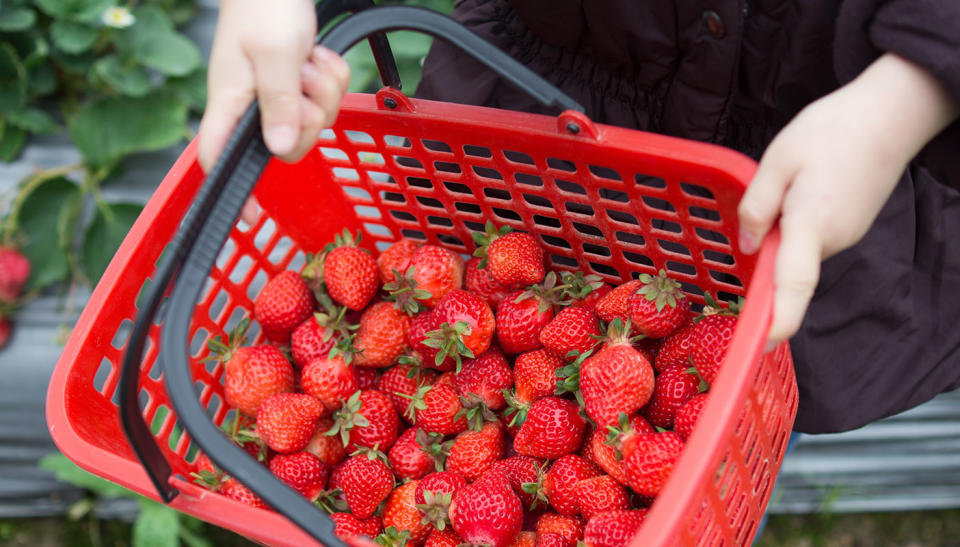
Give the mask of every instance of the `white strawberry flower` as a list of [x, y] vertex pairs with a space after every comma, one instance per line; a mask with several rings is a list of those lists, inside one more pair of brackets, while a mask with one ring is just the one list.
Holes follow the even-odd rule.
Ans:
[[125, 28], [134, 24], [135, 18], [131, 12], [127, 8], [119, 6], [115, 6], [108, 8], [102, 13], [101, 18], [104, 25], [115, 28]]

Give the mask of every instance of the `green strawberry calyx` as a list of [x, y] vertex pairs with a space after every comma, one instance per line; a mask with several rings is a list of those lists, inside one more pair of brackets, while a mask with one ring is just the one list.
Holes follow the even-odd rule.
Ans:
[[435, 358], [435, 364], [439, 369], [448, 357], [455, 360], [457, 374], [461, 371], [463, 358], [475, 358], [474, 352], [464, 343], [464, 337], [470, 334], [473, 328], [467, 321], [457, 321], [452, 325], [447, 322], [442, 323], [438, 329], [426, 333], [426, 338], [421, 344], [439, 350]]
[[334, 413], [334, 425], [327, 431], [323, 434], [329, 436], [340, 435], [343, 446], [346, 447], [349, 443], [349, 432], [355, 427], [368, 427], [370, 423], [367, 418], [360, 413], [362, 403], [360, 400], [361, 391], [359, 389], [347, 399], [343, 404], [341, 408]]
[[541, 283], [529, 286], [513, 300], [517, 303], [532, 298], [536, 298], [538, 305], [538, 313], [543, 314], [550, 310], [555, 310], [560, 306], [566, 303], [564, 292], [572, 287], [566, 284], [558, 284], [558, 277], [556, 273], [552, 271], [547, 273]]
[[250, 325], [250, 319], [245, 317], [238, 323], [236, 327], [229, 331], [226, 344], [219, 335], [208, 341], [208, 348], [211, 354], [207, 361], [221, 361], [226, 365], [230, 360], [238, 349], [240, 349], [246, 341], [246, 335]]
[[580, 388], [580, 373], [582, 365], [593, 353], [593, 348], [584, 352], [573, 350], [567, 354], [568, 358], [574, 358], [573, 361], [562, 367], [557, 368], [555, 372], [557, 377], [555, 394], [561, 396], [567, 393], [573, 393], [581, 409], [585, 406]]
[[698, 392], [701, 393], [707, 392], [711, 387], [709, 383], [705, 380], [696, 367], [693, 363], [692, 357], [687, 356], [691, 366], [685, 371], [688, 374], [694, 375], [699, 381], [698, 388]]
[[190, 473], [194, 483], [216, 492], [225, 480], [225, 476], [222, 470], [215, 466], [216, 471], [204, 470], [197, 472]]
[[445, 462], [450, 453], [454, 440], [443, 441], [443, 435], [438, 433], [429, 433], [421, 429], [418, 429], [415, 436], [415, 440], [420, 447], [419, 449], [435, 461], [435, 468], [437, 472], [443, 471], [445, 467]]
[[428, 490], [423, 490], [425, 504], [416, 504], [415, 506], [423, 515], [421, 522], [423, 524], [431, 524], [441, 531], [445, 529], [449, 523], [448, 513], [452, 498], [452, 493], [448, 492], [435, 492]]
[[403, 275], [395, 269], [393, 270], [394, 280], [384, 285], [382, 289], [388, 293], [386, 300], [394, 302], [394, 307], [412, 317], [427, 308], [421, 301], [431, 298], [432, 294], [428, 290], [418, 288], [415, 276], [415, 266], [411, 265]]
[[485, 423], [498, 421], [496, 414], [492, 411], [489, 408], [479, 396], [473, 393], [468, 393], [467, 396], [460, 396], [460, 400], [462, 408], [455, 415], [454, 420], [459, 420], [462, 416], [466, 419], [469, 429], [476, 431], [480, 431]]
[[376, 444], [372, 447], [360, 446], [349, 455], [354, 456], [363, 456], [372, 461], [377, 460], [381, 460], [384, 464], [389, 464], [388, 458], [386, 454], [378, 449], [379, 444]]
[[665, 270], [661, 269], [656, 277], [649, 274], [643, 274], [638, 277], [643, 285], [635, 293], [645, 296], [646, 300], [654, 302], [658, 312], [662, 311], [665, 306], [677, 307], [679, 299], [686, 298], [680, 283], [666, 274]]
[[514, 390], [504, 389], [503, 392], [507, 407], [504, 413], [505, 417], [512, 417], [508, 425], [512, 427], [514, 425], [519, 426], [524, 423], [528, 412], [531, 406], [530, 404], [522, 402], [517, 398]]
[[336, 512], [345, 512], [349, 510], [349, 506], [343, 496], [343, 491], [339, 489], [322, 490], [314, 504], [328, 514], [332, 514]]
[[498, 229], [491, 221], [486, 221], [484, 232], [473, 232], [472, 237], [476, 247], [473, 256], [482, 258], [477, 267], [481, 269], [485, 268], [487, 263], [487, 252], [491, 243], [497, 239], [513, 231], [509, 226], [503, 226]]
[[600, 276], [593, 274], [584, 275], [581, 270], [576, 272], [563, 272], [561, 275], [561, 281], [564, 287], [562, 294], [563, 298], [562, 305], [567, 306], [585, 298], [594, 291], [602, 287], [605, 284]]
[[421, 385], [414, 394], [410, 395], [397, 392], [395, 394], [411, 401], [408, 405], [404, 415], [407, 418], [412, 422], [415, 422], [416, 414], [417, 410], [426, 410], [425, 395], [432, 389], [433, 385]]
[[386, 528], [383, 532], [374, 539], [374, 542], [385, 547], [402, 547], [406, 546], [410, 539], [410, 530], [398, 530], [394, 525]]
[[742, 296], [738, 297], [736, 301], [724, 302], [724, 304], [719, 303], [712, 295], [709, 291], [705, 291], [704, 298], [706, 304], [702, 310], [702, 314], [694, 319], [694, 322], [698, 322], [705, 317], [712, 315], [718, 315], [739, 316], [743, 306], [744, 300]]
[[362, 354], [363, 350], [358, 350], [354, 345], [354, 341], [356, 334], [342, 335], [330, 350], [328, 355], [328, 359], [332, 359], [340, 355], [343, 359], [345, 364], [349, 365], [356, 356]]
[[547, 461], [537, 465], [537, 478], [536, 482], [521, 483], [521, 490], [526, 493], [533, 495], [533, 500], [528, 510], [535, 510], [538, 504], [542, 503], [544, 506], [548, 506], [549, 501], [544, 488], [543, 483], [546, 472]]
[[634, 434], [634, 430], [629, 422], [629, 418], [626, 413], [621, 412], [618, 417], [618, 426], [607, 426], [608, 434], [605, 444], [614, 448], [616, 460], [619, 461], [623, 458], [621, 453], [623, 440], [628, 436]]

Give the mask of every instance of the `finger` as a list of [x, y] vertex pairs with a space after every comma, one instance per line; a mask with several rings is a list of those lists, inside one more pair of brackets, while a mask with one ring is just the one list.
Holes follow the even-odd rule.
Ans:
[[279, 157], [286, 162], [295, 162], [300, 160], [315, 144], [321, 131], [326, 127], [326, 114], [315, 104], [305, 97], [301, 97], [302, 124], [297, 143], [291, 152]]
[[325, 126], [331, 126], [335, 120], [339, 110], [340, 103], [349, 83], [349, 68], [343, 60], [328, 50], [318, 47], [310, 61], [301, 67], [301, 77], [304, 93], [324, 112], [326, 120]]
[[739, 245], [741, 251], [751, 255], [759, 249], [759, 245], [778, 217], [784, 194], [794, 174], [787, 160], [775, 145], [771, 145], [762, 158], [756, 173], [739, 204], [738, 215], [740, 224]]
[[810, 225], [809, 220], [799, 215], [787, 215], [780, 220], [781, 243], [778, 251], [775, 268], [775, 281], [774, 318], [767, 339], [772, 343], [778, 343], [788, 339], [799, 330], [807, 308], [816, 288], [819, 278], [822, 249], [819, 235]]
[[215, 41], [211, 55], [211, 62], [207, 80], [207, 101], [198, 134], [198, 159], [203, 169], [208, 172], [212, 169], [236, 125], [254, 98], [253, 82], [248, 62], [240, 52], [230, 47], [228, 39], [218, 35]]
[[251, 196], [245, 203], [240, 214], [240, 219], [250, 226], [253, 226], [256, 222], [260, 215], [261, 210], [255, 198]]
[[264, 130], [264, 138], [268, 148], [275, 155], [281, 156], [291, 153], [297, 144], [300, 128], [301, 83], [300, 78], [300, 67], [305, 59], [305, 54], [299, 54], [299, 45], [292, 41], [277, 46], [260, 48], [253, 52], [253, 61], [257, 94], [261, 110], [261, 119]]

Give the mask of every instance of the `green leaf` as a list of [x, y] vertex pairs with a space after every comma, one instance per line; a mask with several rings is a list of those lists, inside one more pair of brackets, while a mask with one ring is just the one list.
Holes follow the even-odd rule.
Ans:
[[177, 76], [184, 76], [195, 70], [201, 64], [201, 55], [196, 45], [185, 36], [174, 29], [169, 18], [158, 6], [144, 6], [134, 12], [136, 21], [133, 25], [118, 32], [115, 41], [118, 49], [136, 59], [146, 66], [168, 75]]
[[25, 142], [26, 132], [18, 127], [16, 127], [9, 123], [0, 123], [3, 130], [0, 136], [0, 161], [7, 162], [11, 162], [17, 157]]
[[175, 510], [159, 503], [144, 499], [141, 503], [141, 511], [133, 527], [133, 539], [132, 543], [134, 547], [179, 547], [180, 526], [179, 513]]
[[57, 480], [92, 491], [105, 498], [138, 497], [135, 493], [123, 487], [91, 474], [79, 467], [62, 454], [50, 454], [41, 459], [39, 463], [40, 467], [54, 472]]
[[63, 177], [56, 177], [44, 181], [32, 189], [18, 205], [14, 212], [17, 225], [26, 242], [22, 250], [31, 263], [30, 288], [39, 288], [65, 279], [69, 273], [68, 249], [69, 243], [69, 230], [62, 232], [59, 228], [75, 213], [80, 197], [80, 191], [76, 184]]
[[122, 94], [137, 97], [145, 96], [151, 90], [151, 80], [150, 73], [141, 66], [126, 66], [120, 56], [113, 54], [98, 60], [94, 65], [94, 72], [114, 89]]
[[95, 284], [105, 270], [117, 249], [130, 229], [142, 209], [140, 205], [129, 203], [116, 203], [107, 205], [105, 212], [102, 207], [97, 207], [92, 221], [86, 231], [82, 253], [82, 262], [84, 273], [91, 284]]
[[27, 30], [35, 24], [36, 20], [36, 15], [33, 10], [25, 7], [8, 7], [0, 11], [0, 31], [7, 32], [15, 32]]
[[29, 79], [29, 92], [33, 95], [38, 97], [47, 95], [55, 91], [58, 83], [55, 70], [50, 63], [43, 63], [30, 70]]
[[0, 43], [0, 116], [5, 116], [10, 113], [21, 109], [26, 102], [27, 80], [27, 73], [16, 50], [10, 43]]
[[172, 0], [172, 2], [164, 2], [164, 7], [171, 20], [174, 25], [179, 26], [188, 22], [195, 17], [197, 10], [196, 0]]
[[55, 20], [50, 28], [51, 38], [56, 46], [67, 53], [77, 54], [87, 50], [94, 44], [99, 30], [89, 25], [65, 20]]
[[68, 19], [73, 21], [86, 22], [92, 22], [97, 20], [106, 9], [114, 4], [116, 0], [36, 0], [35, 2], [39, 9], [48, 15], [57, 19]]
[[182, 100], [187, 103], [192, 110], [201, 114], [205, 107], [206, 101], [206, 84], [207, 74], [206, 67], [201, 66], [186, 76], [178, 77], [169, 77], [163, 86], [174, 93]]
[[187, 117], [187, 104], [169, 92], [155, 92], [140, 98], [126, 97], [107, 97], [86, 105], [77, 112], [69, 124], [69, 134], [74, 143], [89, 162], [95, 165], [103, 165], [109, 161], [135, 151], [157, 150], [176, 143], [182, 138]]
[[53, 57], [64, 70], [70, 73], [78, 75], [85, 75], [89, 73], [97, 57], [91, 51], [87, 51], [77, 54], [73, 54], [57, 49], [53, 50]]
[[7, 122], [13, 126], [35, 134], [49, 134], [57, 131], [57, 126], [53, 119], [47, 112], [35, 107], [27, 107], [25, 109], [11, 113], [7, 117]]

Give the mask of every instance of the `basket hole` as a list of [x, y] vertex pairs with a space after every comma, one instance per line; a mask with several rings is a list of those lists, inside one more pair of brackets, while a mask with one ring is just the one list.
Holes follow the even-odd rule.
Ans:
[[509, 161], [522, 164], [529, 165], [536, 165], [532, 157], [522, 152], [515, 151], [509, 150], [503, 150], [503, 154], [505, 158]]
[[366, 174], [368, 178], [375, 182], [388, 184], [395, 185], [396, 183], [394, 179], [387, 173], [379, 171], [370, 170], [366, 170]]
[[655, 267], [654, 262], [648, 257], [646, 255], [624, 251], [623, 254], [625, 259], [630, 262], [641, 265], [648, 266], [652, 268]]
[[142, 413], [148, 406], [151, 398], [150, 394], [145, 388], [141, 388], [141, 389], [138, 395], [138, 405]]
[[254, 263], [253, 259], [247, 255], [243, 255], [239, 260], [232, 271], [229, 273], [229, 280], [236, 284], [240, 284], [250, 270]]
[[427, 220], [429, 224], [434, 225], [446, 227], [453, 227], [453, 222], [449, 218], [430, 215], [428, 215]]
[[625, 192], [619, 190], [615, 190], [601, 187], [598, 192], [600, 198], [623, 203], [629, 203], [629, 195]]
[[183, 431], [178, 421], [175, 421], [173, 427], [169, 436], [168, 445], [171, 450], [176, 451], [180, 440], [183, 435]]
[[426, 241], [426, 235], [423, 231], [411, 229], [401, 229], [401, 235], [408, 238], [415, 239], [421, 241]]
[[503, 177], [501, 173], [495, 169], [487, 167], [477, 166], [471, 166], [472, 171], [474, 172], [476, 176], [489, 179], [503, 181]]
[[472, 203], [459, 202], [455, 202], [455, 209], [464, 212], [474, 214], [481, 214], [482, 212], [481, 208], [477, 205]]
[[222, 362], [218, 359], [209, 359], [204, 361], [204, 365], [205, 369], [209, 375], [215, 378], [219, 378], [220, 372], [219, 367]]
[[708, 270], [711, 277], [715, 280], [719, 282], [740, 287], [744, 287], [740, 279], [734, 275], [726, 272], [720, 272], [713, 270]]
[[704, 250], [703, 255], [706, 260], [729, 265], [733, 265], [735, 261], [733, 256], [729, 254], [711, 250]]
[[208, 416], [212, 419], [210, 420], [215, 420], [218, 412], [223, 404], [221, 397], [217, 393], [213, 393], [207, 406]]
[[514, 177], [517, 183], [532, 186], [539, 187], [543, 187], [543, 181], [539, 176], [526, 173], [515, 173]]
[[682, 191], [687, 194], [694, 197], [711, 199], [715, 199], [714, 195], [710, 190], [703, 186], [695, 184], [683, 182], [679, 182]]
[[657, 243], [664, 251], [672, 253], [680, 254], [684, 255], [688, 257], [692, 257], [690, 251], [683, 245], [679, 243], [672, 241], [660, 239], [657, 239]]
[[655, 229], [669, 232], [678, 234], [682, 233], [682, 227], [679, 223], [656, 218], [652, 218], [651, 221], [651, 226]]
[[293, 246], [293, 242], [288, 236], [282, 236], [276, 243], [268, 256], [269, 261], [274, 264], [279, 264], [288, 253]]
[[389, 211], [392, 216], [398, 220], [412, 222], [416, 222], [416, 217], [412, 214], [406, 211], [394, 210]]
[[439, 161], [434, 161], [433, 165], [435, 170], [439, 172], [446, 173], [461, 174], [462, 170], [459, 164], [453, 162]]
[[603, 275], [614, 277], [619, 277], [620, 275], [618, 271], [614, 268], [608, 265], [603, 264], [594, 262], [589, 262], [590, 266], [593, 271], [598, 274]]
[[355, 201], [363, 201], [368, 202], [372, 201], [371, 196], [367, 190], [363, 188], [352, 186], [342, 186], [341, 188], [348, 197]]
[[414, 158], [406, 156], [392, 156], [397, 165], [405, 168], [423, 170], [423, 164], [418, 160]]
[[221, 272], [229, 260], [233, 257], [236, 247], [236, 245], [233, 239], [228, 237], [225, 241], [221, 249], [218, 254], [216, 261], [216, 266]]
[[371, 135], [367, 133], [361, 131], [351, 130], [345, 130], [344, 133], [347, 138], [352, 142], [373, 144], [375, 142]]
[[574, 222], [573, 225], [576, 230], [581, 233], [587, 235], [597, 237], [603, 237], [602, 231], [598, 228], [594, 226], [576, 222]]
[[559, 229], [561, 226], [561, 222], [555, 218], [542, 215], [534, 215], [533, 218], [535, 224], [542, 226], [546, 226], [552, 228]]
[[363, 163], [368, 163], [381, 165], [385, 164], [385, 158], [381, 154], [372, 152], [360, 152], [358, 155], [358, 159]]
[[165, 421], [170, 414], [170, 409], [165, 405], [158, 405], [152, 419], [150, 420], [151, 424], [150, 427], [152, 434], [157, 435], [162, 429]]
[[218, 320], [224, 308], [229, 300], [229, 294], [221, 287], [208, 309], [208, 314], [210, 319], [214, 321]]
[[254, 300], [261, 290], [269, 280], [267, 274], [261, 268], [255, 275], [247, 287], [247, 295], [250, 300]]
[[522, 195], [525, 201], [532, 205], [539, 207], [548, 208], [552, 209], [553, 206], [549, 199], [536, 195], [523, 193]]
[[416, 201], [425, 207], [435, 208], [440, 209], [444, 209], [443, 203], [434, 198], [427, 197], [423, 196], [415, 196]]
[[485, 227], [484, 223], [479, 222], [467, 221], [462, 222], [466, 228], [470, 231], [474, 232], [485, 233]]
[[391, 246], [393, 242], [387, 241], [378, 241], [376, 242], [375, 243], [375, 247], [380, 254]]
[[439, 241], [449, 246], [453, 246], [461, 249], [465, 249], [466, 247], [461, 239], [455, 236], [449, 234], [439, 233], [435, 235]]
[[709, 242], [714, 242], [721, 243], [725, 245], [729, 245], [729, 239], [720, 232], [699, 227], [695, 227], [695, 233], [702, 239]]
[[153, 324], [158, 326], [162, 324], [166, 315], [166, 309], [168, 305], [169, 297], [163, 297], [157, 309], [156, 315], [153, 320]]
[[359, 217], [377, 219], [381, 218], [381, 214], [379, 209], [375, 207], [362, 205], [355, 205], [354, 208], [355, 212]]
[[113, 364], [107, 357], [103, 357], [99, 366], [94, 376], [93, 383], [95, 389], [106, 396], [105, 387], [107, 380], [110, 376], [113, 368]]
[[509, 191], [499, 189], [489, 188], [484, 188], [483, 192], [486, 197], [493, 199], [509, 201], [512, 197]]
[[111, 344], [114, 348], [121, 349], [125, 346], [132, 330], [133, 326], [133, 322], [129, 319], [124, 319], [118, 328], [111, 342]]
[[642, 235], [621, 231], [616, 231], [615, 234], [615, 238], [619, 241], [632, 245], [642, 246], [645, 245], [645, 240]]
[[327, 128], [322, 130], [318, 136], [318, 140], [322, 140], [329, 141], [336, 139], [336, 134], [331, 128]]
[[582, 195], [586, 195], [586, 191], [583, 186], [579, 184], [574, 182], [561, 179], [555, 179], [555, 183], [560, 190], [568, 192]]
[[611, 256], [611, 252], [609, 248], [603, 246], [587, 243], [583, 243], [582, 245], [584, 252], [600, 256], [608, 257]]
[[348, 156], [343, 150], [338, 148], [320, 147], [320, 150], [323, 156], [331, 159], [342, 160], [349, 160]]
[[456, 193], [470, 195], [472, 196], [473, 194], [472, 190], [466, 185], [460, 183], [445, 181], [443, 181], [443, 185], [450, 191]]
[[501, 218], [509, 220], [518, 221], [522, 220], [519, 214], [512, 210], [494, 207], [492, 209], [495, 215]]
[[433, 188], [433, 183], [429, 179], [421, 177], [411, 177], [406, 178], [408, 185], [414, 187], [418, 188], [431, 189]]
[[644, 174], [635, 174], [634, 179], [637, 185], [658, 189], [666, 188], [666, 181], [662, 178]]
[[207, 329], [200, 327], [195, 331], [193, 336], [189, 345], [189, 354], [195, 357], [199, 357], [201, 353], [203, 353], [206, 348], [206, 343], [207, 339], [210, 335], [210, 333]]
[[594, 209], [590, 206], [586, 204], [579, 203], [573, 202], [566, 202], [565, 207], [567, 210], [569, 212], [582, 215], [593, 216], [594, 214]]
[[475, 145], [467, 144], [463, 146], [463, 150], [465, 155], [484, 158], [492, 158], [492, 153], [490, 149], [486, 147]]
[[701, 207], [695, 206], [690, 206], [689, 209], [690, 215], [696, 217], [701, 218], [712, 221], [718, 221], [722, 218], [718, 211]]
[[554, 266], [558, 266], [570, 268], [578, 268], [579, 266], [577, 260], [571, 257], [560, 255], [555, 254], [551, 254], [550, 257], [551, 261]]
[[300, 272], [306, 264], [306, 257], [305, 253], [301, 250], [297, 250], [292, 259], [285, 268]]
[[607, 209], [606, 211], [610, 219], [614, 221], [627, 224], [638, 225], [640, 224], [636, 217], [629, 213], [624, 212], [610, 209]]
[[593, 165], [588, 165], [589, 171], [595, 176], [601, 178], [618, 181], [622, 181], [622, 178], [618, 172], [610, 167]]
[[[232, 311], [225, 325], [223, 325], [223, 329], [226, 333], [232, 331], [243, 319], [252, 315], [250, 312], [241, 307], [235, 307]], [[252, 332], [254, 326], [260, 327], [254, 321], [250, 326], [246, 340], [254, 340], [255, 336]]]
[[545, 234], [539, 234], [544, 243], [551, 246], [560, 247], [565, 249], [572, 250], [572, 246], [564, 239], [559, 237], [547, 235]]
[[451, 147], [443, 141], [431, 139], [421, 139], [422, 144], [426, 149], [437, 152], [452, 153]]
[[156, 381], [160, 381], [162, 376], [163, 368], [161, 364], [159, 359], [154, 359], [154, 360], [148, 373], [148, 376], [152, 379]]
[[380, 194], [382, 200], [384, 201], [396, 203], [405, 204], [407, 200], [403, 194], [398, 192], [385, 191], [381, 191]]
[[548, 168], [554, 169], [567, 172], [576, 172], [576, 167], [575, 163], [569, 160], [547, 157], [547, 164]]
[[689, 264], [673, 261], [666, 261], [666, 267], [669, 272], [677, 273], [692, 276], [696, 276], [696, 268]]
[[392, 238], [393, 236], [392, 232], [385, 226], [381, 224], [371, 223], [363, 223], [364, 230], [369, 234], [375, 236], [381, 237]]
[[394, 135], [384, 135], [384, 143], [386, 146], [404, 148], [411, 148], [411, 144], [410, 140], [406, 137]]
[[359, 174], [357, 170], [352, 168], [340, 167], [333, 167], [333, 173], [336, 178], [351, 180], [359, 180]]
[[671, 212], [676, 212], [676, 210], [672, 204], [666, 200], [649, 196], [642, 196], [641, 198], [644, 204], [645, 204], [649, 207], [660, 210]]
[[[688, 282], [680, 281], [681, 289], [686, 293], [690, 295], [703, 296], [703, 290], [698, 286]], [[692, 306], [696, 306], [699, 304], [693, 303]], [[695, 310], [698, 312], [702, 310], [702, 306], [701, 309]]]

